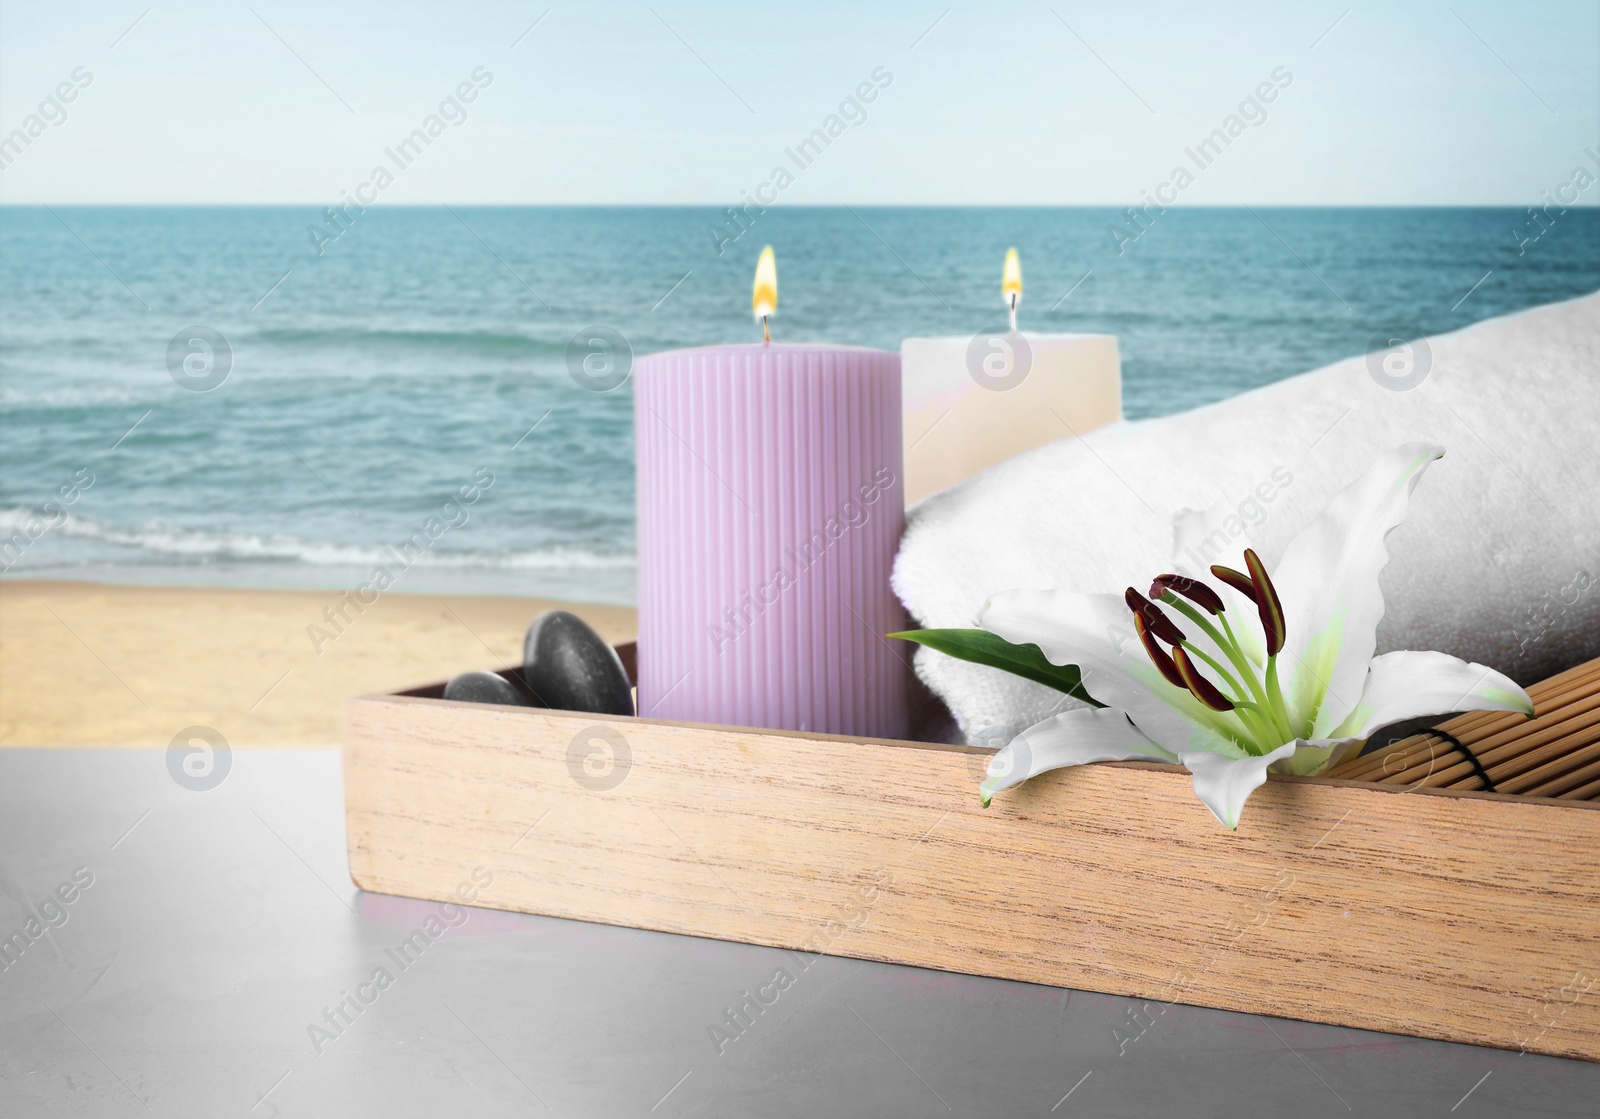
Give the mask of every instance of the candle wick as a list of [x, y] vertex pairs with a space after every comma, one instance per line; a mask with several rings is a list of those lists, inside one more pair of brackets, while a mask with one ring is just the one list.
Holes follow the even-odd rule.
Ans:
[[769, 345], [771, 340], [768, 315], [762, 315], [763, 341], [763, 345]]

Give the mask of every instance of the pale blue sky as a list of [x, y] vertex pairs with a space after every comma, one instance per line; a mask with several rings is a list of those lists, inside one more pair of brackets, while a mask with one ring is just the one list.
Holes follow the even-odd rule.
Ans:
[[0, 175], [0, 202], [329, 203], [364, 181], [392, 147], [479, 66], [494, 76], [458, 126], [448, 128], [382, 195], [388, 203], [730, 203], [768, 179], [791, 148], [880, 67], [893, 81], [781, 196], [786, 204], [1130, 204], [1157, 185], [1277, 67], [1293, 75], [1259, 126], [1248, 128], [1182, 195], [1189, 204], [1532, 204], [1570, 178], [1588, 146], [1600, 150], [1600, 7], [1592, 3], [1236, 4], [1153, 3], [875, 4], [548, 4], [531, 4], [444, 4], [255, 0], [255, 4], [172, 4], [118, 3], [0, 3], [0, 134], [12, 133], [80, 66], [93, 79]]

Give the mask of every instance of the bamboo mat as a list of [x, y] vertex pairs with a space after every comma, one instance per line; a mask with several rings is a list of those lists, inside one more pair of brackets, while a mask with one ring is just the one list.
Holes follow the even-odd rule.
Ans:
[[1600, 659], [1595, 659], [1529, 687], [1536, 715], [1531, 720], [1518, 713], [1472, 712], [1442, 722], [1435, 731], [1425, 731], [1356, 758], [1328, 772], [1325, 776], [1402, 786], [1473, 790], [1573, 800], [1600, 799]]

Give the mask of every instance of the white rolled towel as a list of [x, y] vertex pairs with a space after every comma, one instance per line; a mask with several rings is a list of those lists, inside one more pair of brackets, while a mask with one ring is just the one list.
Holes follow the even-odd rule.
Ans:
[[[1413, 345], [1410, 379], [1359, 356], [1186, 413], [1110, 427], [1028, 451], [912, 508], [894, 573], [894, 588], [918, 623], [925, 628], [972, 627], [990, 595], [1015, 588], [1119, 592], [1173, 568], [1174, 516], [1225, 502], [1270, 570], [1289, 540], [1318, 515], [1329, 498], [1391, 447], [1418, 440], [1447, 448], [1413, 494], [1408, 519], [1387, 539], [1391, 558], [1381, 580], [1386, 606], [1376, 650], [1434, 649], [1494, 667], [1526, 686], [1600, 653], [1600, 297], [1599, 293], [1487, 321]], [[1046, 687], [922, 648], [915, 654], [918, 675], [950, 708], [967, 743], [995, 747], [1051, 714], [1080, 704]], [[1207, 561], [1242, 566], [1236, 555]]]

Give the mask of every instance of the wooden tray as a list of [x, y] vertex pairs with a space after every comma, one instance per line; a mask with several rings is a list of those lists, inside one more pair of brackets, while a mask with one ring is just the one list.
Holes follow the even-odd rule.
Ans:
[[1237, 834], [1221, 828], [1196, 798], [1180, 767], [1140, 763], [1099, 764], [1046, 774], [980, 808], [976, 787], [989, 753], [979, 749], [445, 702], [438, 685], [348, 702], [344, 761], [351, 878], [364, 890], [442, 901], [463, 901], [462, 886], [492, 878], [475, 905], [1099, 991], [1148, 1000], [1119, 1038], [1126, 1048], [1164, 1003], [1186, 1003], [1600, 1061], [1600, 803], [1312, 778], [1271, 778], [1252, 798]]

